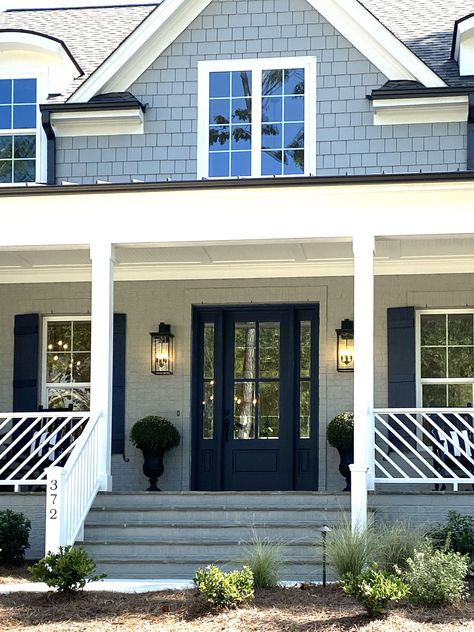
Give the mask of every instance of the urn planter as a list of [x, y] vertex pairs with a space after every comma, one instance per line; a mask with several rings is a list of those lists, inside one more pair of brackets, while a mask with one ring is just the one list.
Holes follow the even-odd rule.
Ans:
[[180, 436], [178, 431], [172, 423], [164, 417], [156, 416], [147, 416], [137, 421], [133, 426], [130, 433], [130, 439], [133, 445], [141, 450], [144, 458], [143, 471], [145, 475], [149, 480], [149, 488], [145, 491], [162, 491], [157, 487], [157, 482], [164, 472], [164, 463], [163, 459], [165, 452], [179, 445], [180, 441]]
[[327, 429], [327, 439], [329, 444], [338, 450], [340, 458], [339, 469], [340, 474], [345, 478], [346, 485], [343, 491], [351, 491], [351, 474], [349, 466], [354, 462], [354, 443], [353, 439], [354, 423], [354, 417], [352, 412], [342, 412], [335, 416], [329, 423]]

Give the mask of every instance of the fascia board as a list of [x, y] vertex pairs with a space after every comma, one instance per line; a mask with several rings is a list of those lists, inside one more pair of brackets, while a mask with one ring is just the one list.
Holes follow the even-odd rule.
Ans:
[[150, 15], [82, 85], [69, 99], [69, 103], [89, 101], [93, 96], [102, 92], [127, 90], [130, 86], [209, 4], [213, 0], [167, 0], [154, 11]]
[[449, 96], [443, 97], [406, 98], [396, 99], [373, 99], [374, 125], [387, 125], [442, 122], [466, 122], [468, 117], [469, 101], [468, 96]]
[[54, 130], [57, 137], [83, 136], [94, 135], [99, 136], [125, 134], [140, 134], [144, 133], [144, 117], [141, 108], [138, 107], [133, 109], [125, 109], [94, 111], [77, 111], [51, 112], [51, 122]]
[[416, 80], [428, 87], [440, 87], [446, 85], [444, 81], [425, 64], [356, 0], [307, 0], [309, 4], [325, 17], [328, 21], [390, 80], [398, 80], [403, 79]]

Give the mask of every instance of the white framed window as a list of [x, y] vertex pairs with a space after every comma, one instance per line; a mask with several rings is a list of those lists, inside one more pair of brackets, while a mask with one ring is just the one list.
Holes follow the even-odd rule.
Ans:
[[39, 168], [40, 142], [38, 96], [38, 78], [31, 76], [22, 76], [8, 77], [0, 76], [0, 184], [21, 184], [38, 181]]
[[198, 63], [198, 178], [252, 177], [304, 175], [316, 174], [316, 57], [291, 57], [287, 58], [272, 58], [204, 61]]
[[76, 316], [72, 317], [55, 316], [43, 318], [42, 347], [42, 403], [47, 408], [67, 408], [72, 402], [74, 410], [90, 410], [90, 371], [91, 349], [91, 323], [89, 317]]
[[418, 310], [416, 314], [416, 349], [417, 405], [423, 407], [462, 407], [471, 406], [474, 401], [474, 309], [464, 308], [462, 309], [444, 309]]

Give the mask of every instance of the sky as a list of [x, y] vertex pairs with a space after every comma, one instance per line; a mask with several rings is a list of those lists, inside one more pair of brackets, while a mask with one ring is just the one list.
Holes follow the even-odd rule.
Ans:
[[142, 4], [153, 3], [153, 0], [0, 0], [0, 10], [11, 9], [30, 8], [34, 9], [43, 8], [74, 7], [94, 6], [121, 5]]

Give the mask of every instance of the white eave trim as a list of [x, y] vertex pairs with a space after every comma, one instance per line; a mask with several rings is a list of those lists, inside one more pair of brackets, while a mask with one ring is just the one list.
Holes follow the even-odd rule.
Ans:
[[51, 112], [51, 121], [56, 137], [85, 136], [91, 135], [100, 136], [126, 134], [144, 134], [144, 117], [142, 109], [137, 106], [136, 108], [124, 109], [97, 110]]
[[212, 0], [167, 0], [155, 9], [149, 16], [68, 100], [72, 103], [88, 101], [98, 93], [126, 91], [130, 86], [191, 23], [209, 5]]
[[[102, 92], [125, 91], [199, 15], [210, 4], [211, 0], [168, 0], [159, 6], [79, 88], [69, 99], [70, 103], [83, 102]], [[427, 87], [441, 87], [446, 85], [442, 79], [427, 66], [356, 0], [308, 0], [309, 4], [322, 15], [390, 80], [417, 80]]]
[[459, 96], [433, 97], [417, 97], [393, 99], [373, 99], [374, 125], [391, 125], [417, 123], [456, 122], [466, 122], [468, 117], [468, 96]]

